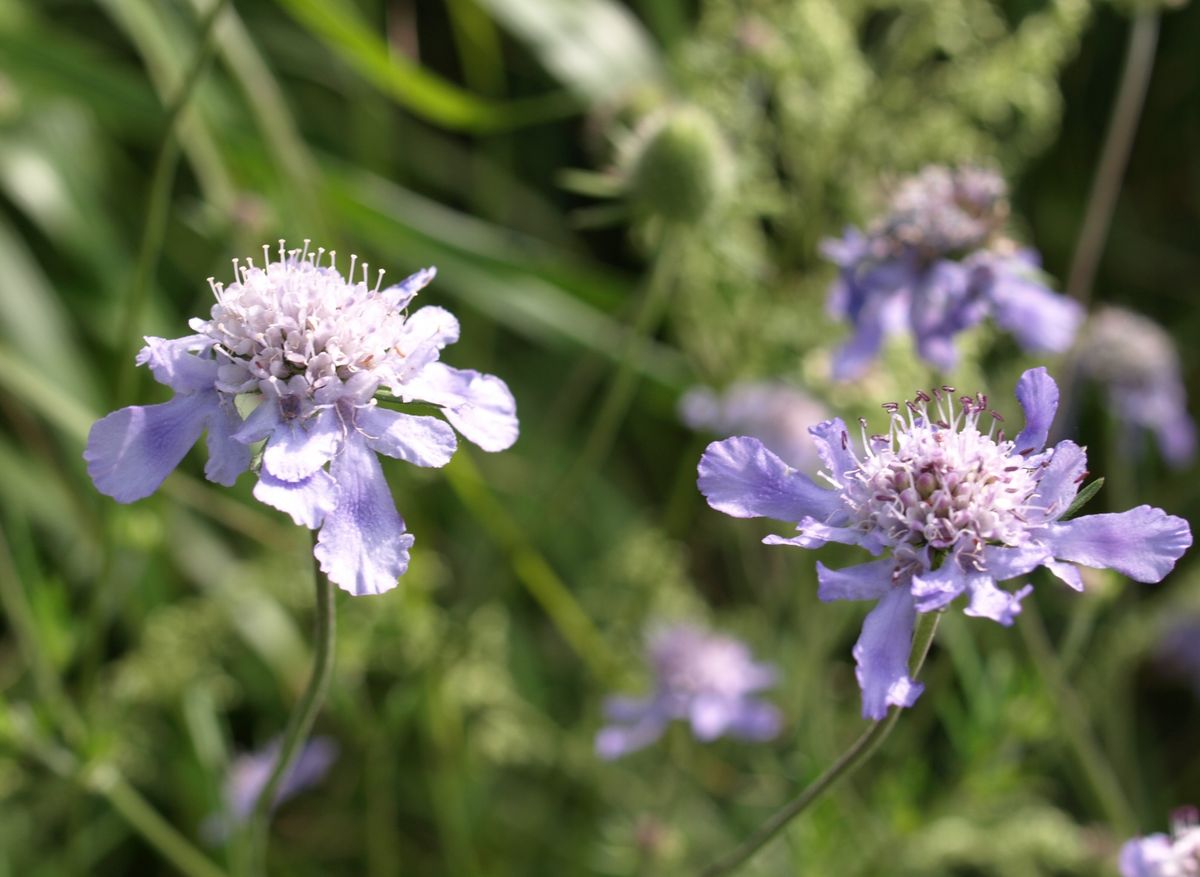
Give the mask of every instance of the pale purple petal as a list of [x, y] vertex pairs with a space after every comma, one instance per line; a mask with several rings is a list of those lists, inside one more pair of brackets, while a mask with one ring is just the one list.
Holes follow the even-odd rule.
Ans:
[[88, 472], [99, 491], [122, 503], [129, 503], [151, 495], [178, 465], [203, 432], [206, 421], [218, 405], [217, 394], [212, 392], [176, 396], [168, 402], [147, 406], [132, 406], [115, 411], [92, 425], [84, 455]]
[[313, 417], [305, 419], [282, 419], [272, 433], [263, 454], [263, 462], [276, 477], [284, 480], [297, 481], [307, 477], [333, 459], [343, 438], [344, 428], [334, 408], [324, 408]]
[[765, 545], [789, 545], [809, 549], [818, 548], [830, 542], [861, 546], [877, 557], [884, 547], [877, 534], [866, 532], [856, 527], [830, 526], [811, 518], [805, 518], [798, 523], [798, 535], [791, 537], [785, 537], [773, 534], [767, 536], [762, 540]]
[[744, 740], [755, 741], [764, 741], [772, 739], [777, 736], [782, 727], [783, 721], [781, 711], [772, 704], [763, 701], [746, 699], [744, 700], [729, 729], [730, 734]]
[[1119, 865], [1121, 877], [1164, 877], [1163, 865], [1171, 862], [1173, 858], [1172, 841], [1168, 835], [1159, 833], [1131, 840], [1123, 845], [1120, 852]]
[[193, 335], [175, 339], [167, 339], [151, 336], [144, 337], [146, 344], [137, 355], [136, 363], [150, 367], [156, 381], [170, 387], [180, 394], [213, 389], [217, 376], [218, 362], [210, 357], [197, 356], [213, 348], [213, 340], [203, 335]]
[[1190, 527], [1184, 519], [1168, 515], [1160, 509], [1143, 505], [1122, 513], [1093, 515], [1048, 525], [1044, 541], [1056, 558], [1096, 568], [1111, 568], [1139, 582], [1154, 583], [1165, 577], [1192, 542]]
[[330, 471], [337, 484], [337, 506], [325, 516], [314, 552], [322, 571], [341, 588], [355, 595], [378, 594], [395, 587], [399, 576], [407, 569], [413, 537], [405, 532], [404, 522], [396, 510], [381, 467], [375, 455], [361, 438], [352, 436], [334, 459]]
[[855, 324], [854, 333], [833, 355], [831, 371], [834, 380], [845, 381], [857, 378], [877, 355], [882, 345], [885, 334], [885, 310], [881, 307], [873, 306], [863, 310]]
[[427, 366], [436, 361], [442, 349], [458, 340], [460, 328], [457, 319], [447, 310], [434, 306], [427, 306], [419, 309], [409, 316], [405, 322], [399, 348], [404, 357], [403, 365], [396, 370], [394, 381], [399, 386], [413, 379]]
[[419, 291], [428, 285], [436, 276], [436, 268], [431, 267], [421, 269], [407, 277], [399, 283], [383, 289], [380, 294], [392, 310], [401, 310], [409, 304]]
[[996, 587], [993, 579], [989, 576], [981, 574], [973, 574], [968, 577], [966, 586], [970, 595], [969, 603], [964, 612], [968, 616], [989, 618], [1005, 626], [1011, 626], [1021, 609], [1021, 602], [1033, 589], [1031, 585], [1027, 585], [1014, 592], [1008, 592]]
[[[249, 817], [273, 770], [279, 754], [280, 744], [275, 740], [261, 751], [240, 756], [232, 763], [225, 787], [226, 808], [235, 822], [240, 822]], [[304, 744], [278, 787], [272, 806], [277, 806], [302, 791], [319, 783], [329, 771], [338, 756], [338, 745], [329, 738], [315, 737]]]
[[1035, 352], [1061, 353], [1069, 349], [1084, 317], [1084, 309], [1074, 300], [1050, 290], [1038, 282], [1035, 263], [1027, 256], [987, 257], [985, 269], [992, 274], [986, 290], [993, 304], [993, 315], [997, 324], [1013, 334], [1022, 348]]
[[1064, 440], [1055, 446], [1053, 453], [1042, 474], [1036, 490], [1031, 498], [1030, 503], [1041, 520], [1054, 521], [1067, 511], [1078, 492], [1083, 479], [1087, 472], [1086, 452], [1072, 441]]
[[846, 473], [858, 468], [860, 464], [854, 453], [846, 426], [841, 418], [831, 418], [809, 428], [822, 460], [832, 476], [840, 483]]
[[238, 430], [231, 435], [234, 440], [245, 445], [250, 445], [269, 438], [282, 420], [279, 408], [279, 404], [276, 399], [264, 398], [244, 420]]
[[923, 685], [909, 678], [908, 669], [916, 612], [911, 595], [905, 587], [892, 587], [866, 617], [861, 634], [853, 650], [857, 665], [856, 675], [863, 694], [862, 714], [866, 719], [881, 720], [886, 716], [889, 706], [910, 707], [923, 690]]
[[1084, 588], [1084, 584], [1078, 568], [1069, 563], [1065, 563], [1052, 559], [1047, 559], [1044, 564], [1054, 575], [1074, 590], [1082, 592]]
[[699, 694], [692, 698], [688, 712], [693, 732], [696, 738], [703, 742], [709, 742], [723, 735], [735, 721], [740, 706], [739, 702], [716, 694]]
[[654, 705], [656, 701], [651, 697], [638, 698], [623, 696], [610, 696], [604, 700], [602, 709], [606, 719], [613, 722], [630, 723], [640, 720]]
[[710, 444], [699, 463], [698, 487], [712, 508], [735, 517], [766, 517], [796, 522], [809, 517], [824, 519], [840, 507], [840, 500], [836, 493], [819, 487], [805, 475], [789, 467], [758, 440], [750, 437], [735, 437]]
[[968, 586], [968, 577], [955, 557], [951, 556], [946, 558], [938, 569], [925, 571], [913, 576], [911, 586], [911, 593], [917, 609], [922, 612], [934, 611], [945, 606], [955, 599]]
[[1058, 407], [1059, 395], [1057, 384], [1043, 366], [1026, 371], [1018, 381], [1015, 394], [1025, 413], [1026, 424], [1015, 440], [1016, 452], [1023, 454], [1039, 451], [1043, 448]]
[[890, 588], [896, 563], [894, 559], [890, 557], [837, 570], [830, 569], [819, 561], [816, 564], [819, 584], [818, 596], [821, 601], [848, 600], [876, 600], [882, 598]]
[[982, 314], [980, 309], [971, 307], [966, 300], [968, 272], [962, 265], [952, 260], [941, 259], [921, 272], [913, 287], [909, 316], [910, 324], [919, 355], [943, 371], [950, 371], [957, 362], [957, 354], [953, 343], [955, 335], [978, 321]]
[[398, 389], [405, 398], [414, 398], [442, 406], [446, 417], [466, 438], [486, 451], [493, 452], [504, 450], [512, 446], [519, 434], [515, 400], [504, 381], [497, 377], [470, 370], [455, 369], [440, 363], [432, 363]]
[[298, 481], [287, 481], [275, 478], [264, 464], [259, 474], [259, 480], [252, 491], [256, 499], [289, 515], [296, 524], [311, 529], [319, 527], [328, 513], [334, 509], [337, 499], [337, 485], [329, 473], [321, 469]]
[[1026, 574], [1047, 562], [1050, 558], [1048, 550], [1041, 545], [1030, 544], [1021, 547], [987, 546], [983, 549], [983, 569], [994, 581], [1003, 581]]
[[223, 399], [208, 418], [206, 442], [209, 456], [205, 468], [205, 475], [209, 481], [231, 487], [239, 475], [249, 468], [251, 458], [250, 449], [232, 437], [244, 424], [231, 399]]
[[457, 442], [454, 430], [442, 420], [429, 416], [417, 416], [375, 407], [358, 410], [356, 420], [357, 428], [372, 449], [387, 456], [425, 467], [442, 467], [448, 463], [456, 450]]

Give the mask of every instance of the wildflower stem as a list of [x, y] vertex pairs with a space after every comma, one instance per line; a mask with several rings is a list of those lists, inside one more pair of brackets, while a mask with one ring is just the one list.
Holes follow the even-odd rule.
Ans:
[[[874, 723], [828, 768], [800, 794], [771, 817], [745, 841], [728, 855], [715, 861], [701, 872], [701, 877], [718, 877], [732, 872], [746, 862], [778, 834], [793, 820], [840, 780], [853, 772], [867, 760], [890, 733], [902, 712], [901, 708], [893, 708], [887, 717]], [[941, 612], [919, 614], [913, 641], [913, 648], [910, 660], [910, 676], [916, 678], [924, 663], [934, 638]]]
[[314, 561], [315, 593], [314, 646], [313, 668], [307, 687], [290, 716], [281, 741], [278, 756], [269, 778], [259, 795], [249, 824], [251, 851], [257, 874], [264, 873], [270, 815], [280, 786], [312, 728], [316, 717], [325, 699], [331, 678], [334, 660], [335, 624], [335, 589]]
[[166, 108], [162, 135], [153, 168], [144, 225], [134, 277], [125, 298], [118, 339], [121, 354], [116, 391], [118, 399], [128, 399], [132, 392], [136, 374], [136, 365], [132, 357], [125, 355], [136, 347], [141, 315], [151, 277], [154, 272], [163, 240], [172, 183], [178, 163], [180, 148], [176, 134], [180, 121], [212, 54], [216, 25], [229, 0], [214, 0], [199, 24], [198, 44], [191, 64]]
[[1066, 290], [1069, 296], [1086, 305], [1090, 297], [1099, 260], [1107, 238], [1113, 212], [1136, 133], [1155, 59], [1160, 25], [1160, 16], [1153, 4], [1145, 4], [1146, 8], [1137, 13], [1131, 26], [1125, 62], [1112, 113], [1088, 199], [1084, 218], [1070, 268]]
[[1137, 832], [1138, 823], [1132, 807], [1113, 768], [1091, 732], [1085, 711], [1067, 677], [1036, 606], [1029, 603], [1023, 609], [1019, 627], [1026, 645], [1055, 702], [1056, 710], [1069, 746], [1107, 819], [1118, 836], [1130, 836]]

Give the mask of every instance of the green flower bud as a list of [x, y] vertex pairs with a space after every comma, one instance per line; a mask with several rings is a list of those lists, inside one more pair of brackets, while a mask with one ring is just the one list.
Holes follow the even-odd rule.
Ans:
[[634, 150], [628, 176], [630, 197], [641, 209], [671, 221], [689, 223], [697, 221], [718, 203], [728, 187], [732, 168], [728, 149], [712, 119], [698, 108], [683, 108], [670, 111], [647, 122], [648, 131], [640, 137]]

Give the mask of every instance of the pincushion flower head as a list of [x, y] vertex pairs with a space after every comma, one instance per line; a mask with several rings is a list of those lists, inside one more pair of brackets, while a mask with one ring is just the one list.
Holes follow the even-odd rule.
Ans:
[[895, 190], [886, 213], [874, 221], [864, 232], [850, 226], [841, 238], [824, 241], [823, 254], [841, 269], [828, 299], [831, 315], [852, 323], [853, 337], [834, 355], [834, 377], [845, 380], [859, 375], [877, 354], [887, 334], [909, 330], [921, 357], [941, 370], [950, 370], [956, 362], [954, 337], [989, 316], [1027, 351], [1058, 353], [1070, 347], [1084, 311], [1077, 303], [1048, 289], [1041, 278], [1037, 253], [1020, 247], [1003, 233], [1008, 213], [1007, 188], [1002, 178], [993, 171], [975, 167], [948, 168], [936, 164], [903, 181]]
[[1183, 383], [1178, 352], [1170, 335], [1160, 326], [1148, 318], [1121, 308], [1100, 308], [1090, 320], [1079, 344], [1079, 364], [1084, 373], [1105, 388], [1115, 417], [1134, 431], [1147, 430], [1154, 434], [1164, 459], [1175, 468], [1185, 466], [1194, 458], [1196, 449], [1195, 425], [1188, 413], [1186, 391]]
[[1117, 514], [1100, 514], [1064, 520], [1086, 475], [1086, 451], [1067, 439], [1048, 449], [1045, 443], [1058, 403], [1058, 387], [1043, 367], [1025, 372], [1015, 390], [1027, 423], [1011, 440], [983, 395], [955, 397], [953, 387], [938, 388], [904, 404], [885, 403], [889, 424], [885, 433], [868, 435], [864, 418], [860, 450], [841, 419], [828, 419], [811, 428], [825, 465], [826, 488], [790, 467], [753, 438], [737, 437], [710, 444], [699, 464], [699, 488], [713, 508], [736, 517], [767, 517], [797, 523], [795, 537], [768, 536], [764, 542], [814, 549], [830, 541], [861, 546], [879, 559], [836, 571], [817, 563], [820, 600], [875, 600], [854, 650], [865, 718], [881, 719], [891, 705], [911, 707], [923, 688], [909, 677], [907, 665], [917, 612], [939, 611], [960, 595], [967, 595], [966, 613], [1011, 625], [1030, 586], [1011, 591], [996, 586], [1044, 566], [1077, 591], [1084, 587], [1076, 565], [1114, 569], [1140, 582], [1159, 582], [1192, 542], [1188, 522], [1145, 505]]
[[1195, 808], [1180, 808], [1173, 814], [1171, 835], [1158, 833], [1129, 840], [1120, 850], [1119, 866], [1122, 877], [1200, 877], [1200, 819]]
[[655, 631], [649, 638], [648, 655], [655, 679], [654, 692], [645, 698], [611, 697], [605, 703], [605, 716], [612, 722], [596, 736], [596, 749], [601, 758], [614, 759], [655, 742], [674, 719], [689, 721], [694, 737], [705, 742], [727, 735], [746, 740], [764, 741], [778, 734], [782, 716], [774, 706], [753, 696], [758, 692], [775, 684], [775, 668], [754, 661], [748, 647], [733, 637], [709, 632], [689, 624], [678, 624]]
[[[205, 471], [209, 480], [229, 486], [252, 465], [251, 448], [264, 440], [254, 497], [290, 515], [297, 524], [320, 531], [314, 552], [323, 572], [339, 587], [358, 595], [386, 592], [407, 568], [412, 539], [395, 507], [376, 453], [428, 467], [445, 466], [456, 449], [455, 430], [487, 451], [504, 450], [516, 440], [518, 428], [513, 397], [501, 379], [440, 363], [441, 350], [458, 339], [458, 322], [446, 309], [427, 306], [408, 312], [413, 297], [435, 276], [432, 269], [420, 271], [398, 284], [381, 288], [382, 271], [372, 285], [367, 266], [351, 258], [348, 277], [337, 272], [334, 252], [285, 249], [281, 240], [275, 261], [264, 246], [264, 265], [235, 261], [233, 283], [209, 282], [216, 300], [209, 318], [190, 321], [194, 334], [176, 339], [149, 337], [137, 360], [176, 393], [168, 403], [119, 409], [92, 425], [84, 458], [97, 489], [119, 501], [129, 503], [153, 493], [205, 431], [209, 455]], [[444, 419], [382, 408], [374, 397], [383, 390], [398, 402], [420, 401], [437, 407]], [[257, 405], [243, 420], [239, 412], [243, 398]]]

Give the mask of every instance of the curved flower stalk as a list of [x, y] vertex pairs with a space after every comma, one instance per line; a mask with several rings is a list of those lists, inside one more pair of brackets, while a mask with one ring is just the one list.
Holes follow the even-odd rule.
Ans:
[[673, 719], [688, 720], [695, 738], [707, 742], [726, 735], [745, 740], [761, 741], [773, 738], [782, 726], [778, 709], [752, 695], [775, 684], [776, 672], [772, 666], [755, 662], [747, 646], [733, 637], [708, 632], [692, 625], [680, 624], [661, 629], [649, 637], [648, 654], [655, 678], [655, 691], [646, 698], [612, 697], [605, 702], [605, 715], [612, 723], [598, 732], [595, 743], [597, 752], [603, 759], [614, 759], [647, 746], [656, 741]]
[[1120, 852], [1119, 866], [1122, 877], [1197, 877], [1200, 873], [1200, 816], [1195, 808], [1179, 809], [1173, 816], [1171, 835], [1159, 833], [1133, 839], [1124, 844]]
[[814, 472], [821, 466], [816, 446], [808, 430], [809, 423], [825, 418], [827, 413], [823, 406], [800, 390], [781, 381], [746, 381], [734, 383], [720, 393], [703, 386], [691, 387], [679, 401], [679, 414], [684, 423], [694, 430], [702, 430], [722, 436], [751, 435], [761, 440], [765, 446], [790, 465], [805, 472]]
[[[251, 447], [264, 441], [254, 496], [319, 533], [314, 553], [322, 571], [341, 588], [357, 595], [382, 593], [394, 587], [406, 569], [413, 540], [395, 508], [376, 453], [428, 467], [445, 466], [456, 449], [455, 429], [488, 452], [503, 450], [515, 442], [518, 430], [514, 399], [502, 379], [440, 363], [441, 350], [458, 339], [459, 326], [453, 315], [438, 306], [406, 311], [416, 294], [434, 278], [433, 268], [420, 271], [401, 282], [381, 289], [382, 270], [372, 286], [364, 263], [358, 280], [354, 256], [346, 278], [336, 270], [335, 253], [305, 248], [286, 250], [281, 240], [275, 262], [265, 246], [263, 267], [235, 260], [233, 283], [209, 282], [216, 300], [209, 319], [189, 322], [195, 334], [176, 339], [149, 337], [136, 362], [150, 367], [156, 380], [176, 391], [168, 403], [123, 408], [93, 424], [84, 456], [97, 489], [121, 502], [132, 502], [153, 493], [205, 431], [209, 454], [205, 472], [209, 480], [229, 486], [251, 465]], [[374, 396], [383, 390], [402, 402], [419, 401], [437, 406], [446, 420], [379, 407]], [[243, 421], [235, 401], [258, 405]]]
[[1002, 233], [1008, 214], [1007, 188], [1000, 175], [975, 167], [950, 168], [934, 165], [903, 181], [894, 193], [887, 213], [873, 222], [865, 232], [849, 226], [841, 238], [823, 242], [823, 254], [840, 268], [839, 278], [830, 291], [829, 310], [834, 317], [847, 320], [853, 325], [853, 337], [834, 355], [834, 378], [849, 379], [859, 375], [877, 355], [885, 336], [908, 329], [922, 358], [941, 370], [950, 370], [956, 363], [954, 336], [990, 316], [1028, 351], [1057, 354], [1069, 348], [1084, 314], [1081, 305], [1045, 287], [1036, 251], [1020, 247]]
[[1162, 327], [1146, 317], [1121, 308], [1106, 307], [1098, 310], [1089, 322], [1079, 347], [1079, 364], [1084, 373], [1105, 388], [1115, 416], [1133, 432], [1146, 429], [1155, 436], [1162, 456], [1173, 467], [1180, 468], [1190, 464], [1196, 453], [1196, 427], [1187, 410], [1187, 400], [1178, 353], [1171, 337]]
[[1014, 439], [1007, 439], [984, 395], [953, 397], [954, 389], [943, 386], [902, 405], [885, 403], [890, 422], [887, 433], [868, 436], [862, 419], [862, 451], [856, 449], [842, 420], [829, 419], [811, 428], [825, 463], [828, 489], [789, 467], [754, 438], [737, 437], [709, 445], [699, 464], [699, 488], [713, 508], [736, 517], [768, 517], [797, 523], [795, 537], [768, 536], [764, 542], [814, 549], [831, 541], [861, 546], [879, 559], [837, 571], [817, 563], [820, 600], [875, 600], [854, 650], [865, 718], [882, 719], [890, 706], [911, 707], [923, 688], [910, 678], [907, 665], [916, 614], [940, 610], [962, 594], [968, 598], [965, 612], [1011, 626], [1031, 585], [1009, 592], [996, 585], [1044, 566], [1077, 591], [1084, 586], [1076, 565], [1114, 569], [1140, 582], [1158, 582], [1193, 541], [1187, 521], [1144, 505], [1119, 514], [1100, 514], [1063, 521], [1087, 472], [1085, 450], [1069, 440], [1047, 449], [1045, 443], [1058, 403], [1058, 387], [1043, 367], [1025, 372], [1015, 388], [1027, 422]]

